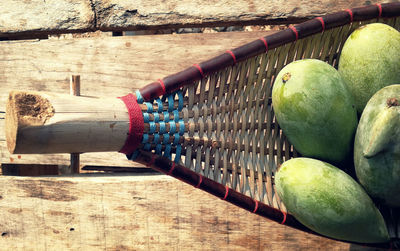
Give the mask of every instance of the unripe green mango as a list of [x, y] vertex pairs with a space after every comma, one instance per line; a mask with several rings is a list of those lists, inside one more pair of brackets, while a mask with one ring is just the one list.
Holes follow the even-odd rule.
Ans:
[[299, 153], [306, 157], [311, 157], [337, 164], [343, 162], [346, 158], [352, 154], [352, 147], [354, 136], [358, 121], [353, 99], [340, 75], [334, 67], [322, 61], [314, 59], [303, 59], [289, 64], [280, 71], [275, 80], [272, 92], [272, 103], [277, 121], [290, 142], [291, 142]]
[[367, 104], [360, 119], [355, 138], [354, 149], [354, 161], [357, 177], [368, 193], [372, 197], [382, 201], [388, 205], [394, 207], [400, 207], [400, 105], [400, 85], [392, 85], [383, 88], [373, 95]]
[[276, 191], [286, 207], [289, 213], [293, 215], [298, 221], [312, 230], [323, 235], [336, 239], [362, 243], [381, 243], [389, 241], [389, 235], [383, 217], [363, 188], [347, 174], [343, 171], [325, 162], [309, 158], [294, 158], [283, 163], [275, 176]]
[[373, 23], [361, 27], [355, 30], [347, 39], [340, 54], [338, 70], [348, 85], [349, 89], [354, 97], [356, 104], [357, 111], [361, 114], [366, 104], [373, 94], [382, 88], [389, 85], [400, 83], [400, 32], [388, 25], [380, 23]]

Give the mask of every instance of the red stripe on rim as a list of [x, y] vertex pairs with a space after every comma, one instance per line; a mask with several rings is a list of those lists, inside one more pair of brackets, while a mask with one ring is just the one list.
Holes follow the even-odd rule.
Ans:
[[267, 52], [268, 50], [268, 44], [265, 38], [264, 37], [260, 37], [262, 38], [258, 38], [264, 43], [266, 50]]
[[382, 8], [381, 4], [376, 4], [377, 8], [378, 6], [379, 16], [378, 17], [380, 18], [382, 14]]
[[171, 169], [168, 171], [167, 175], [170, 175], [171, 177], [173, 170], [174, 170], [176, 165], [175, 164], [173, 161]]
[[203, 71], [199, 64], [194, 64], [193, 66], [197, 68], [200, 73], [203, 79], [204, 77], [205, 76]]
[[199, 175], [199, 181], [197, 185], [194, 187], [199, 188], [203, 180], [203, 179], [202, 175]]
[[226, 191], [224, 197], [223, 196], [222, 200], [226, 200], [227, 196], [228, 198], [229, 191], [229, 187], [227, 186], [225, 187]]
[[349, 13], [350, 17], [350, 22], [353, 22], [353, 13], [351, 9], [346, 9], [345, 11]]
[[282, 212], [283, 215], [283, 219], [281, 223], [279, 224], [284, 224], [286, 222], [287, 214], [284, 212]]
[[256, 212], [258, 208], [259, 204], [257, 200], [254, 200], [255, 204], [255, 209], [254, 207], [253, 213], [257, 213]]
[[288, 27], [293, 31], [296, 37], [296, 42], [298, 39], [299, 35], [297, 29], [293, 26]]
[[234, 63], [235, 65], [237, 61], [236, 62], [236, 57], [232, 51], [231, 50], [227, 50], [226, 53], [230, 54], [232, 56]]
[[322, 26], [322, 31], [326, 30], [325, 29], [325, 23], [322, 17], [318, 17], [315, 19], [319, 20]]
[[162, 94], [163, 96], [166, 92], [166, 90], [165, 85], [162, 79], [158, 79], [157, 81], [159, 82], [163, 90], [163, 94]]

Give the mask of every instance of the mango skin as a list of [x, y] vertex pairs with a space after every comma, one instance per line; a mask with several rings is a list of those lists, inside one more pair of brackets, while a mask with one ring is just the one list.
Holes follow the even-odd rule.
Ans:
[[396, 101], [400, 104], [400, 85], [392, 85], [383, 88], [373, 95], [367, 104], [360, 119], [355, 138], [354, 149], [354, 161], [357, 178], [370, 196], [392, 207], [400, 207], [400, 106], [393, 105]]
[[286, 207], [289, 213], [293, 215], [299, 222], [316, 232], [329, 237], [341, 240], [363, 243], [383, 243], [389, 241], [389, 235], [383, 217], [370, 198], [359, 184], [343, 171], [325, 162], [309, 158], [294, 158], [283, 163], [275, 176], [276, 191]]
[[272, 103], [277, 121], [290, 142], [302, 156], [315, 158], [335, 164], [340, 164], [353, 153], [352, 147], [355, 133], [358, 121], [353, 99], [340, 75], [334, 67], [322, 61], [314, 59], [305, 59], [293, 62], [287, 65], [280, 71], [275, 80], [272, 92]]
[[361, 114], [366, 104], [373, 94], [382, 88], [389, 85], [400, 83], [400, 32], [388, 25], [380, 23], [373, 23], [361, 27], [352, 32], [346, 41], [341, 52], [339, 60], [338, 70], [348, 85], [350, 91], [354, 97], [358, 113]]

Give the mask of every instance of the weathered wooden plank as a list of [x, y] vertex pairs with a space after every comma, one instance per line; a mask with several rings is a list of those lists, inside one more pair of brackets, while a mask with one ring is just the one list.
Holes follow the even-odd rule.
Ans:
[[87, 31], [95, 29], [95, 12], [93, 11], [89, 1], [57, 0], [52, 0], [48, 1], [38, 0], [26, 1], [22, 0], [12, 1], [7, 0], [5, 1], [0, 1], [0, 37], [3, 37], [15, 35], [24, 35], [28, 33], [37, 34], [46, 34], [79, 31]]
[[0, 176], [0, 246], [5, 250], [157, 250], [310, 250], [362, 250], [361, 247], [327, 239], [298, 231], [281, 225], [243, 210], [183, 183], [162, 175], [134, 176], [95, 176], [80, 175], [72, 177], [44, 177], [40, 178]]
[[295, 22], [349, 8], [374, 4], [382, 1], [376, 0], [365, 1], [355, 0], [350, 1], [340, 0], [311, 1], [281, 0], [272, 1], [258, 0], [243, 0], [235, 1], [225, 0], [216, 2], [211, 0], [197, 0], [193, 1], [171, 0], [164, 1], [152, 0], [147, 1], [135, 0], [120, 0], [116, 1], [96, 0], [75, 1], [71, 0], [49, 0], [45, 1], [39, 0], [28, 1], [22, 0], [2, 0], [0, 4], [0, 36], [9, 36], [18, 34], [37, 33], [45, 34], [101, 30], [107, 31], [116, 30], [132, 30], [170, 28], [194, 26], [216, 26], [240, 24], [267, 24]]
[[[205, 60], [222, 53], [227, 49], [232, 48], [266, 35], [271, 32], [243, 32], [169, 35], [123, 37], [84, 38], [60, 40], [56, 39], [31, 41], [6, 41], [0, 42], [0, 102], [0, 112], [5, 110], [5, 105], [9, 92], [14, 89], [23, 90], [48, 91], [63, 93], [69, 93], [69, 86], [70, 76], [75, 74], [81, 76], [81, 95], [107, 97], [116, 97], [124, 95], [157, 79], [176, 72], [190, 66], [194, 63]], [[61, 165], [69, 163], [69, 154], [33, 155], [10, 155], [6, 149], [4, 131], [4, 119], [0, 119], [0, 139], [1, 163], [20, 163], [53, 164]], [[86, 153], [81, 155], [81, 164], [86, 165], [123, 166], [139, 166], [133, 162], [127, 161], [124, 155], [117, 153]]]

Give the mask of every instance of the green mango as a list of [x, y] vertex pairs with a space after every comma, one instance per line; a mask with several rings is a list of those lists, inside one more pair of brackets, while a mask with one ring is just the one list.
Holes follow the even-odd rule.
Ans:
[[400, 207], [400, 105], [400, 85], [392, 85], [383, 88], [373, 95], [367, 104], [361, 116], [355, 137], [354, 150], [354, 162], [357, 177], [370, 196], [379, 200], [392, 207]]
[[340, 75], [336, 69], [330, 65], [322, 61], [314, 59], [305, 59], [293, 62], [287, 65], [280, 71], [275, 80], [272, 92], [272, 103], [277, 121], [290, 142], [302, 156], [315, 158], [337, 164], [341, 164], [347, 158], [352, 155], [352, 146], [358, 121], [353, 99]]
[[355, 100], [358, 113], [361, 114], [366, 104], [373, 94], [382, 88], [389, 85], [400, 83], [400, 32], [388, 25], [380, 23], [368, 24], [357, 29], [348, 37], [344, 45], [339, 58], [338, 70], [347, 84]]
[[343, 171], [330, 164], [319, 160], [308, 158], [294, 158], [283, 163], [275, 176], [276, 191], [289, 212], [301, 223], [317, 233], [333, 238], [341, 240], [363, 243], [383, 243], [390, 240], [387, 228], [383, 218], [371, 199], [359, 184]]

